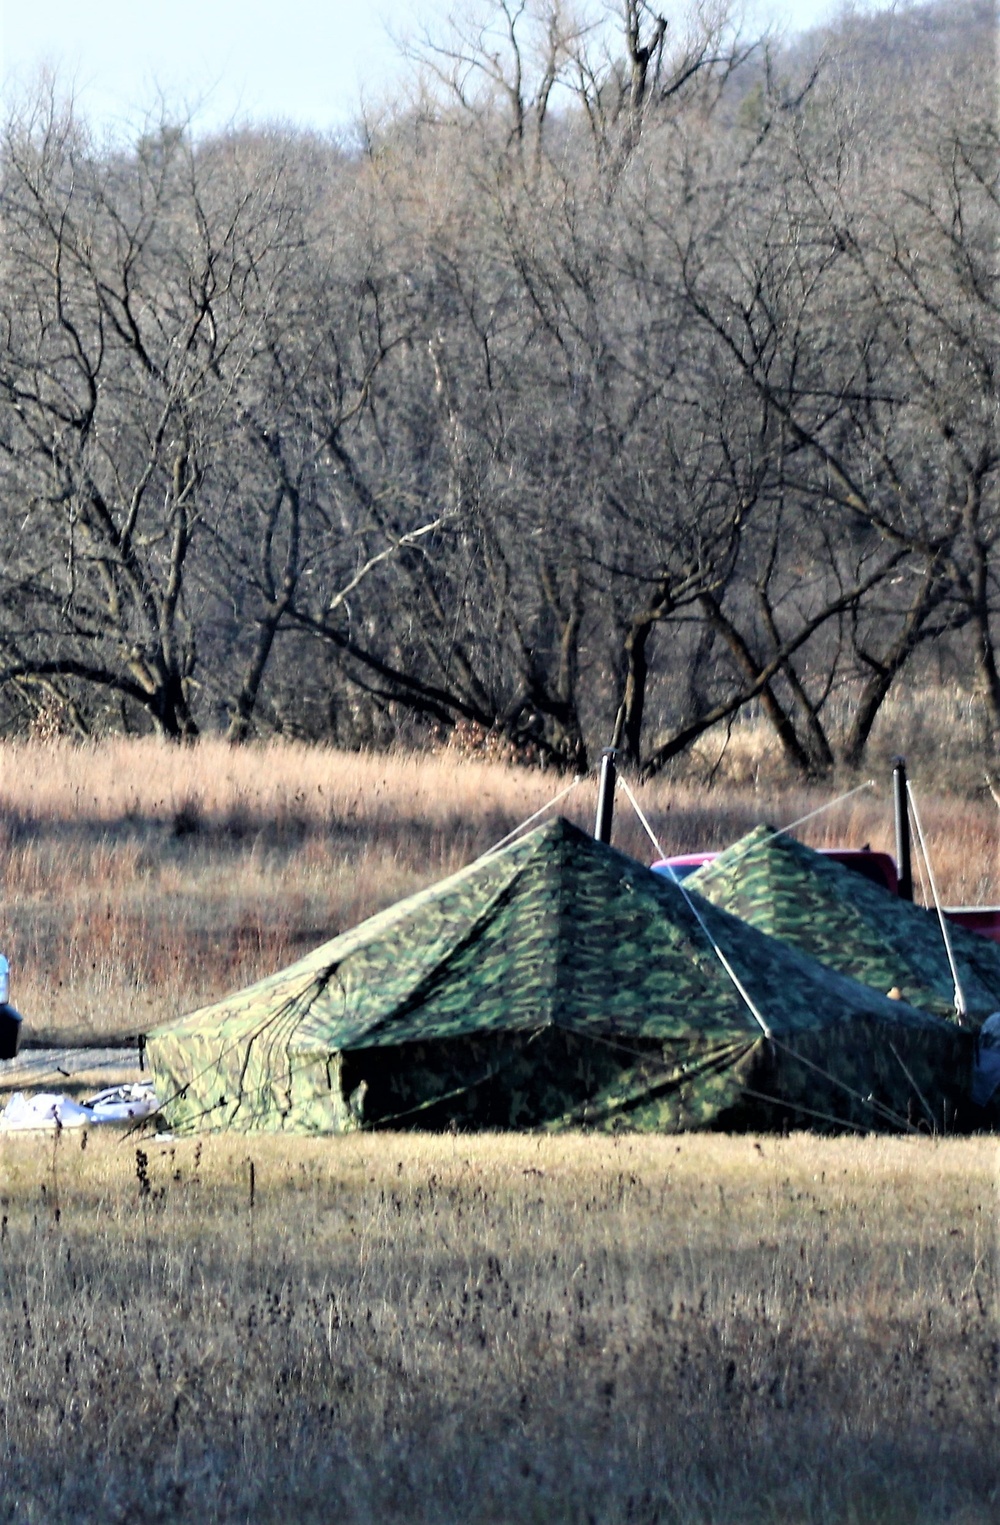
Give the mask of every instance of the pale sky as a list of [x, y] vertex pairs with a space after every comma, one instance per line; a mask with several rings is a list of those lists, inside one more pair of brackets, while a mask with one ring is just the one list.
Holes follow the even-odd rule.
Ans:
[[[422, 0], [307, 0], [170, 0], [168, 4], [137, 0], [0, 0], [0, 89], [7, 100], [32, 86], [42, 69], [54, 70], [62, 90], [71, 90], [85, 115], [99, 128], [126, 132], [163, 98], [171, 115], [193, 110], [195, 125], [206, 129], [233, 121], [281, 121], [322, 130], [346, 125], [354, 117], [362, 92], [372, 101], [389, 98], [402, 75], [398, 54], [386, 31], [405, 32], [418, 16], [434, 13]], [[799, 31], [837, 10], [836, 0], [757, 0], [757, 13]], [[450, 8], [441, 0], [430, 0], [437, 12]], [[450, 10], [460, 12], [464, 0], [454, 0]]]

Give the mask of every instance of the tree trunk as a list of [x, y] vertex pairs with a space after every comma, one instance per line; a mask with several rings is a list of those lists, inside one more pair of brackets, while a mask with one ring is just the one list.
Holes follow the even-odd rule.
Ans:
[[[811, 777], [816, 771], [812, 758], [797, 734], [794, 724], [781, 705], [769, 680], [761, 680], [766, 666], [754, 657], [748, 645], [724, 613], [714, 594], [702, 594], [699, 601], [709, 620], [729, 648], [742, 675], [756, 686], [765, 713], [775, 731], [785, 757], [803, 777]], [[780, 671], [786, 665], [783, 660], [778, 667]]]

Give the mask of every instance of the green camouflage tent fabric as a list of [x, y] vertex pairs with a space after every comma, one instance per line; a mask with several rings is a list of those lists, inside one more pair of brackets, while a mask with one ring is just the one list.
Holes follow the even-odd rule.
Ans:
[[[896, 986], [909, 1004], [945, 1017], [955, 1018], [954, 982], [936, 913], [894, 896], [883, 887], [766, 825], [760, 825], [688, 877], [685, 883], [722, 908], [828, 966], [885, 993]], [[1000, 1007], [1000, 946], [953, 924], [950, 936], [968, 1013], [975, 1024]]]
[[[798, 1123], [876, 1128], [934, 1124], [967, 1084], [970, 1058], [953, 1028], [828, 971], [699, 899], [696, 911], [675, 884], [557, 819], [326, 944], [295, 964], [232, 997], [148, 1034], [146, 1050], [167, 1123], [178, 1131], [228, 1128], [337, 1133], [362, 1127], [559, 1128], [578, 1126], [671, 1130]], [[713, 951], [707, 926], [759, 1011], [769, 1037]]]

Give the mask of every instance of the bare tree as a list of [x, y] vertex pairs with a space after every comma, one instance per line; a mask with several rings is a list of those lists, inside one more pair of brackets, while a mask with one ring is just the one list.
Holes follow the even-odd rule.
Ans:
[[987, 74], [944, 13], [845, 19], [816, 46], [755, 48], [723, 8], [696, 7], [686, 20], [637, 0], [613, 8], [496, 0], [416, 46], [424, 78], [412, 100], [367, 124], [354, 147], [282, 132], [227, 133], [207, 143], [160, 122], [130, 151], [101, 149], [52, 97], [6, 124], [0, 173], [0, 692], [16, 725], [24, 702], [63, 703], [74, 727], [140, 724], [177, 738], [220, 726], [234, 741], [273, 728], [355, 744], [422, 740], [466, 721], [557, 767], [585, 768], [597, 746], [615, 738], [634, 768], [655, 773], [705, 732], [751, 708], [766, 718], [789, 765], [807, 775], [859, 763], [887, 697], [925, 653], [946, 644], [980, 691], [992, 733], [1000, 732], [997, 638], [997, 139]]
[[34, 115], [10, 123], [3, 146], [3, 218], [8, 241], [0, 323], [0, 470], [3, 482], [4, 600], [12, 614], [3, 629], [0, 679], [24, 682], [58, 679], [111, 694], [171, 738], [193, 735], [198, 729], [191, 697], [197, 678], [197, 624], [186, 576], [193, 544], [200, 531], [205, 489], [225, 426], [229, 397], [253, 347], [259, 304], [267, 305], [268, 258], [280, 237], [281, 214], [272, 182], [204, 184], [185, 133], [164, 125], [144, 138], [134, 158], [96, 155], [72, 114], [50, 98]]

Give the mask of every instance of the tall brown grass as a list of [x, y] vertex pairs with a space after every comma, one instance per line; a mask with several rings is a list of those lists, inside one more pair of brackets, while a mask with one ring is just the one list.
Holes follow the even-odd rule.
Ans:
[[[248, 1137], [166, 1141], [68, 1133], [0, 1139], [0, 1519], [105, 1521], [597, 1522], [601, 1525], [987, 1524], [1000, 1512], [1000, 1303], [997, 1236], [1000, 1165], [994, 1140], [351, 1136], [333, 1141]], [[282, 745], [234, 752], [216, 743], [185, 750], [135, 743], [0, 747], [0, 944], [14, 961], [14, 995], [36, 1037], [79, 1039], [129, 1033], [221, 994], [474, 857], [565, 787], [551, 775], [447, 757], [352, 757]], [[827, 804], [825, 791], [707, 778], [658, 782], [639, 796], [664, 851], [723, 846], [761, 818], [782, 824]], [[997, 895], [994, 805], [933, 792], [913, 769], [939, 880], [951, 901]], [[856, 794], [800, 828], [809, 842], [892, 847], [886, 788]], [[655, 851], [623, 802], [614, 840], [648, 861]], [[596, 804], [593, 780], [576, 787], [559, 808], [589, 828]]]
[[994, 1141], [665, 1138], [355, 1136], [339, 1140], [215, 1138], [161, 1143], [64, 1134], [42, 1141], [0, 1138], [0, 1518], [29, 1521], [578, 1522], [627, 1525], [787, 1525], [850, 1521], [855, 1525], [988, 1525], [1000, 1508], [1000, 1329], [997, 1322], [997, 1153]]
[[[234, 750], [215, 740], [180, 749], [151, 741], [114, 740], [90, 747], [58, 741], [0, 745], [0, 946], [14, 963], [13, 994], [36, 1038], [86, 1038], [131, 1033], [214, 999], [272, 969], [384, 906], [467, 863], [553, 799], [570, 783], [557, 775], [454, 756], [348, 755], [283, 742]], [[828, 808], [839, 789], [803, 788], [759, 769], [753, 781], [714, 776], [710, 759], [701, 779], [659, 780], [636, 791], [659, 846], [667, 853], [721, 847], [763, 818], [779, 826], [820, 810], [799, 829], [804, 841], [893, 849], [887, 779]], [[932, 771], [912, 768], [939, 884], [947, 901], [979, 903], [1000, 899], [997, 847], [998, 812], [992, 800], [945, 795]], [[658, 853], [623, 796], [619, 796], [614, 840], [623, 849], [649, 862]], [[592, 777], [573, 788], [557, 808], [589, 829], [595, 816], [596, 782]]]

